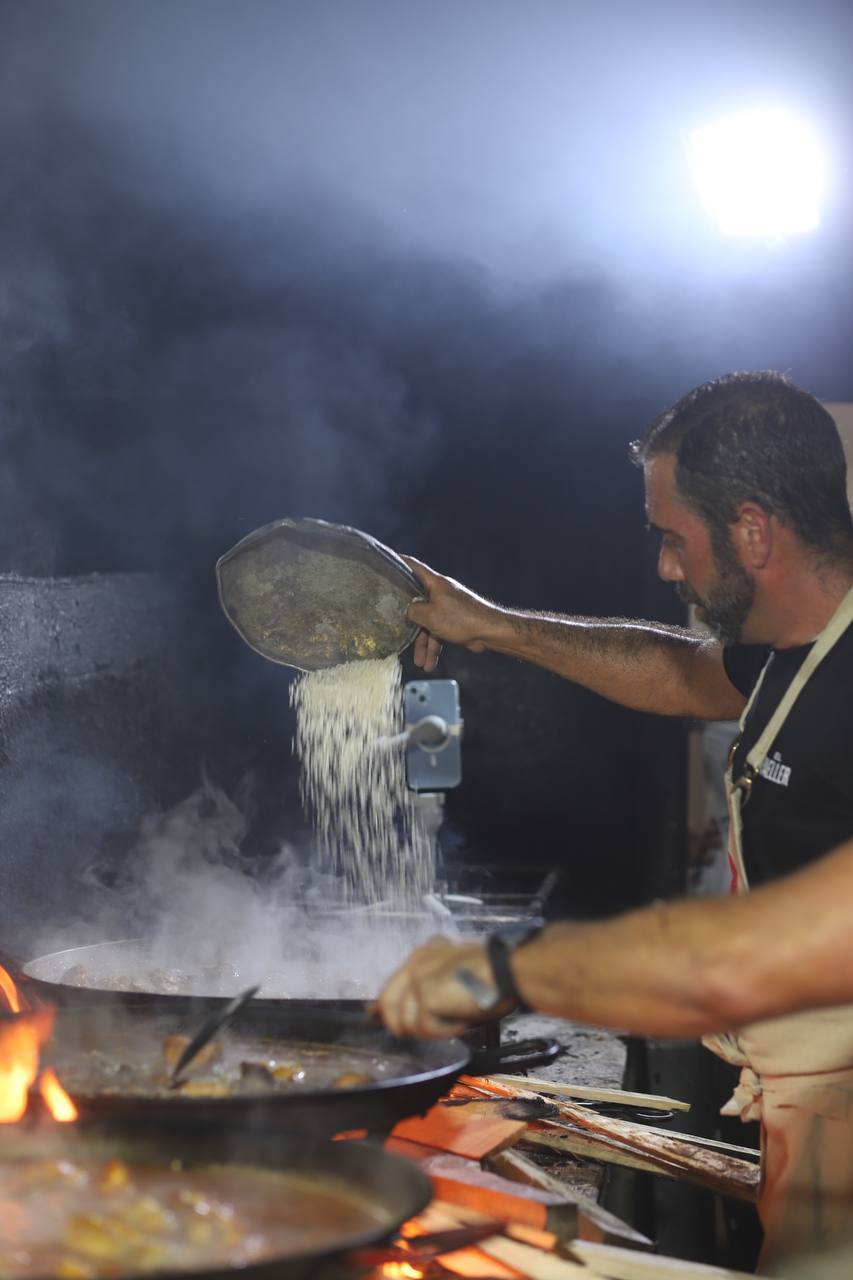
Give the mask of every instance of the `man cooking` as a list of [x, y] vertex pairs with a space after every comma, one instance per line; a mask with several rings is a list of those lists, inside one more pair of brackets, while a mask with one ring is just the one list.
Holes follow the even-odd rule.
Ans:
[[495, 937], [486, 946], [437, 941], [416, 952], [385, 986], [378, 1005], [388, 1026], [398, 1034], [446, 1035], [522, 1001], [543, 1011], [647, 1034], [690, 1035], [714, 1032], [707, 1045], [743, 1070], [729, 1109], [762, 1121], [763, 1163], [759, 1211], [766, 1234], [760, 1271], [780, 1275], [784, 1258], [853, 1241], [853, 1008], [836, 1003], [853, 997], [853, 949], [850, 926], [853, 861], [853, 536], [842, 447], [832, 418], [815, 399], [776, 373], [733, 374], [695, 389], [655, 421], [632, 452], [644, 472], [648, 522], [661, 539], [658, 569], [718, 638], [646, 622], [582, 619], [504, 609], [412, 561], [429, 597], [411, 606], [409, 617], [423, 628], [416, 642], [416, 662], [431, 671], [444, 640], [529, 660], [634, 709], [715, 720], [743, 717], [728, 773], [732, 899], [661, 905], [601, 924], [552, 926], [535, 938]]

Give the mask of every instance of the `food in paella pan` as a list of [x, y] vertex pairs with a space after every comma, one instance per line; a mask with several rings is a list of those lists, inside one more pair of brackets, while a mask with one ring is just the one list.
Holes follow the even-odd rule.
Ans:
[[189, 1041], [188, 1035], [172, 1032], [158, 1038], [152, 1033], [149, 1037], [125, 1039], [121, 1034], [101, 1038], [96, 1048], [68, 1045], [59, 1037], [47, 1051], [70, 1094], [81, 1097], [110, 1096], [210, 1099], [311, 1090], [343, 1090], [364, 1087], [408, 1073], [411, 1064], [398, 1054], [338, 1044], [297, 1043], [265, 1037], [242, 1037], [232, 1033], [210, 1042], [190, 1064], [177, 1086], [172, 1084], [171, 1071]]
[[377, 1225], [377, 1209], [337, 1179], [327, 1176], [273, 1171], [238, 1165], [183, 1168], [178, 1160], [165, 1167], [72, 1159], [19, 1159], [0, 1162], [0, 1275], [5, 1280], [33, 1280], [51, 1276], [66, 1280], [98, 1280], [148, 1272], [242, 1267], [266, 1260], [322, 1250], [332, 1230], [339, 1236], [355, 1236]]

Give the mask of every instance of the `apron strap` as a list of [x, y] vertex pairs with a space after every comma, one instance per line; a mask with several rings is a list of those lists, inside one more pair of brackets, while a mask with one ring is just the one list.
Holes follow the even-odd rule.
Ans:
[[[797, 699], [814, 671], [831, 650], [853, 621], [853, 588], [851, 588], [841, 602], [827, 625], [818, 637], [790, 683], [773, 714], [747, 756], [743, 773], [739, 779], [733, 780], [732, 763], [737, 740], [732, 746], [726, 780], [730, 825], [730, 843], [729, 854], [733, 877], [732, 889], [736, 892], [744, 892], [748, 887], [743, 852], [741, 810], [749, 795], [754, 778], [758, 775], [770, 748]], [[761, 688], [772, 659], [772, 654], [764, 666], [740, 719], [741, 733]]]
[[[764, 729], [747, 756], [745, 772], [753, 776], [758, 773], [774, 740], [803, 689], [817, 667], [828, 654], [853, 621], [853, 587], [841, 602], [827, 625], [818, 637], [790, 683], [786, 691]], [[768, 659], [741, 719], [741, 729], [763, 682], [770, 660]]]

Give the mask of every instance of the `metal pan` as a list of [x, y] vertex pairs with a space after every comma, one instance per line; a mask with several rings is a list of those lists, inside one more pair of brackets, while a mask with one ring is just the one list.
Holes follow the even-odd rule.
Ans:
[[[131, 972], [147, 963], [146, 944], [141, 938], [93, 944], [52, 953], [33, 959], [24, 964], [0, 952], [0, 962], [13, 974], [25, 997], [32, 1003], [45, 1002], [61, 1008], [149, 1008], [152, 997], [200, 1020], [218, 1006], [224, 1006], [234, 993], [190, 995], [154, 992], [149, 990], [115, 990], [105, 986], [81, 985], [64, 980], [65, 975], [80, 966], [87, 971], [107, 978]], [[252, 1001], [253, 1010], [288, 1011], [294, 1014], [322, 1014], [332, 1019], [339, 1014], [366, 1017], [366, 1002], [361, 999], [312, 997], [294, 998], [261, 996]], [[500, 1023], [495, 1020], [473, 1028], [462, 1037], [472, 1049], [496, 1049], [500, 1042]], [[237, 978], [235, 991], [243, 979]]]
[[416, 636], [418, 628], [406, 619], [407, 606], [424, 591], [401, 557], [374, 538], [357, 529], [310, 518], [283, 518], [251, 533], [217, 561], [216, 572], [220, 601], [224, 612], [244, 641], [264, 658], [308, 672], [362, 659], [380, 659], [401, 653]]
[[473, 1051], [459, 1040], [433, 1041], [398, 1041], [383, 1028], [366, 1023], [364, 1013], [305, 1007], [297, 1010], [282, 1004], [246, 1006], [232, 1032], [242, 1041], [255, 1040], [262, 1056], [272, 1042], [280, 1052], [299, 1057], [300, 1047], [322, 1046], [329, 1054], [353, 1052], [389, 1062], [387, 1073], [369, 1083], [348, 1088], [308, 1087], [268, 1094], [248, 1092], [217, 1098], [189, 1097], [174, 1093], [153, 1095], [88, 1093], [63, 1076], [63, 1051], [69, 1063], [80, 1055], [70, 1047], [88, 1043], [121, 1061], [127, 1043], [124, 1030], [130, 1023], [136, 1036], [150, 1028], [151, 1045], [158, 1048], [164, 1034], [193, 1029], [204, 1000], [180, 1003], [180, 998], [149, 997], [148, 1004], [137, 1003], [113, 1019], [107, 1006], [86, 1009], [67, 1006], [59, 1008], [53, 1040], [46, 1053], [84, 1116], [112, 1120], [125, 1124], [159, 1124], [192, 1129], [225, 1123], [242, 1124], [253, 1131], [274, 1131], [330, 1137], [342, 1132], [358, 1131], [386, 1135], [400, 1119], [425, 1112], [446, 1093], [460, 1075], [523, 1070], [555, 1060], [562, 1047], [554, 1040], [523, 1041], [493, 1049]]
[[[562, 1048], [555, 1040], [526, 1041], [499, 1047], [499, 1024], [492, 1022], [475, 1029], [463, 1041], [414, 1042], [410, 1068], [395, 1079], [361, 1089], [333, 1090], [255, 1098], [189, 1099], [169, 1100], [105, 1097], [76, 1099], [83, 1113], [130, 1119], [150, 1114], [154, 1120], [167, 1106], [170, 1121], [194, 1126], [215, 1123], [217, 1115], [230, 1113], [295, 1131], [330, 1135], [353, 1129], [386, 1134], [400, 1118], [426, 1111], [463, 1074], [523, 1071], [553, 1061]], [[75, 948], [34, 959], [22, 967], [5, 958], [30, 1003], [48, 1002], [77, 1021], [84, 1014], [107, 1017], [100, 1025], [108, 1027], [110, 1013], [132, 1014], [161, 1023], [164, 1016], [171, 1016], [179, 1030], [193, 1030], [206, 1015], [227, 1002], [228, 996], [192, 996], [111, 991], [105, 988], [72, 985], [61, 980], [76, 965], [104, 974], [127, 973], [145, 951], [139, 939]], [[367, 1026], [365, 1002], [352, 1000], [259, 998], [241, 1015], [240, 1030], [297, 1042], [345, 1043], [348, 1037], [382, 1052], [396, 1043], [380, 1028]]]
[[[236, 1165], [281, 1173], [283, 1197], [292, 1184], [284, 1175], [307, 1176], [325, 1188], [331, 1196], [355, 1193], [368, 1211], [364, 1228], [343, 1230], [329, 1222], [327, 1239], [307, 1250], [280, 1253], [273, 1258], [236, 1270], [230, 1268], [158, 1273], [162, 1280], [180, 1280], [190, 1275], [207, 1280], [238, 1276], [253, 1280], [317, 1280], [327, 1259], [389, 1239], [404, 1221], [421, 1211], [431, 1198], [431, 1186], [426, 1176], [413, 1164], [372, 1145], [354, 1142], [331, 1143], [233, 1126], [223, 1119], [215, 1128], [193, 1132], [161, 1128], [124, 1130], [83, 1118], [75, 1124], [62, 1126], [22, 1123], [0, 1127], [0, 1160], [18, 1158], [37, 1160], [55, 1158], [100, 1162], [120, 1159], [126, 1163], [162, 1167], [180, 1160], [185, 1168], [201, 1165]], [[134, 1280], [127, 1272], [119, 1280]]]
[[[166, 989], [157, 991], [147, 980], [147, 972], [153, 967], [149, 944], [141, 938], [96, 943], [46, 954], [23, 963], [0, 954], [0, 960], [30, 994], [55, 1004], [96, 1005], [121, 1003], [128, 1006], [146, 1002], [153, 996], [164, 1001], [176, 1000], [183, 1007], [196, 991], [209, 1007], [219, 1000], [223, 1005], [248, 983], [253, 975], [235, 976], [230, 986], [225, 985], [222, 990], [211, 991], [210, 987], [220, 987], [221, 979], [211, 978], [208, 987], [205, 973], [182, 973], [180, 963], [175, 964], [164, 977], [164, 985], [168, 984], [170, 974], [176, 974], [181, 988], [173, 993]], [[355, 1011], [363, 1007], [365, 1001], [345, 998], [289, 998], [262, 995], [253, 1002], [255, 1007], [275, 1007], [285, 1004], [311, 1007], [318, 1004], [331, 1011], [335, 1009]], [[119, 976], [132, 978], [125, 989], [111, 985]], [[91, 976], [91, 981], [80, 983], [73, 976], [81, 972]]]

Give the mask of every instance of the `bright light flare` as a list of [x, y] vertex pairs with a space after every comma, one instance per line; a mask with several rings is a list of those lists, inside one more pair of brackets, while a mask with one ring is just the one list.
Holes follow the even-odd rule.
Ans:
[[819, 203], [825, 183], [825, 164], [823, 151], [806, 124], [782, 110], [766, 109], [739, 113], [698, 130], [691, 135], [690, 146], [694, 176], [703, 199], [724, 233], [736, 236], [751, 236], [778, 239], [815, 229], [820, 223]]

